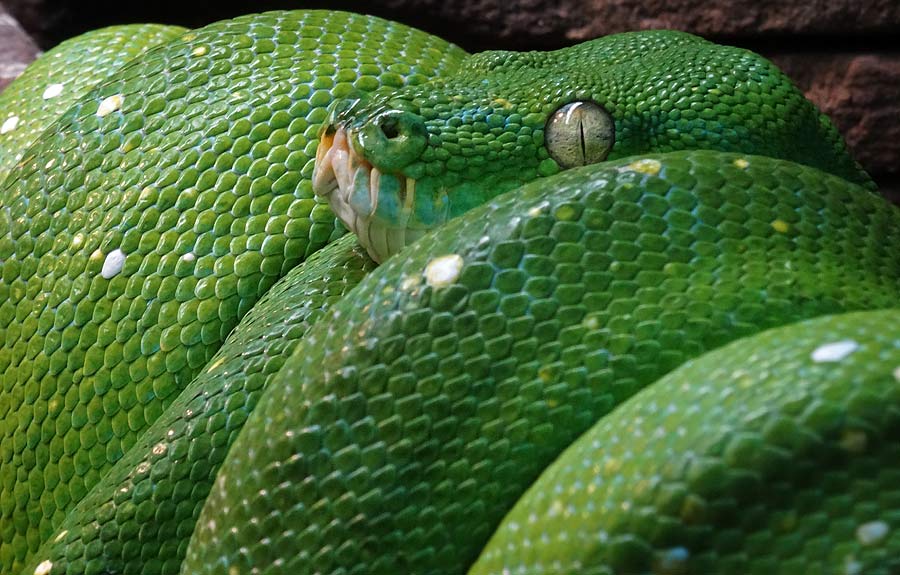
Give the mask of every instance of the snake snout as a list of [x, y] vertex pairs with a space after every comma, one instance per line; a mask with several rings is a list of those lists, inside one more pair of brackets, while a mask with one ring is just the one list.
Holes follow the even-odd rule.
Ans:
[[425, 230], [415, 224], [416, 181], [397, 172], [386, 172], [376, 166], [360, 153], [352, 143], [360, 140], [359, 132], [345, 127], [326, 127], [322, 132], [318, 146], [312, 180], [314, 192], [319, 196], [326, 198], [335, 214], [347, 228], [356, 234], [373, 259], [380, 262], [422, 235]]
[[416, 217], [416, 180], [403, 172], [406, 168], [420, 159], [427, 146], [428, 134], [425, 119], [413, 111], [389, 102], [373, 103], [362, 98], [335, 102], [321, 131], [312, 178], [313, 188], [316, 194], [327, 199], [331, 208], [344, 225], [356, 234], [373, 259], [382, 261], [424, 233], [425, 228]]
[[351, 230], [356, 231], [358, 219], [369, 220], [377, 207], [377, 186], [371, 186], [373, 171], [372, 165], [354, 151], [348, 140], [349, 131], [342, 127], [337, 128], [329, 127], [322, 131], [317, 150], [312, 179], [313, 189], [316, 195], [326, 198], [335, 213]]
[[425, 149], [427, 142], [427, 130], [424, 119], [415, 113], [394, 109], [386, 109], [373, 115], [357, 128], [358, 137], [355, 143], [366, 159], [383, 172], [398, 172], [419, 158]]

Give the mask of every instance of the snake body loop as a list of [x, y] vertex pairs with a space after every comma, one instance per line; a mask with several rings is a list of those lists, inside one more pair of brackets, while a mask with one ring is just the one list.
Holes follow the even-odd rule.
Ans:
[[[900, 235], [900, 217], [881, 198], [841, 179], [783, 160], [706, 151], [690, 151], [648, 156], [574, 170], [519, 188], [452, 222], [381, 265], [333, 308], [331, 320], [312, 327], [269, 387], [223, 463], [189, 546], [183, 573], [218, 573], [233, 565], [239, 572], [459, 573], [474, 561], [504, 516], [562, 450], [618, 405], [688, 359], [768, 328], [826, 314], [892, 307], [900, 294], [900, 269], [890, 247]], [[498, 544], [491, 574], [517, 564], [519, 555]], [[558, 553], [574, 557], [568, 568], [543, 567], [548, 574], [578, 571], [577, 542]], [[560, 501], [568, 486], [540, 479], [546, 496]], [[578, 510], [571, 510], [561, 533], [580, 537]], [[840, 334], [823, 331], [808, 336], [823, 345], [841, 340]], [[578, 504], [603, 506], [603, 491], [577, 499]], [[672, 407], [692, 413], [692, 403], [672, 396]], [[876, 371], [887, 382], [894, 367], [888, 359]], [[633, 573], [629, 562], [612, 563], [612, 572]], [[690, 479], [691, 469], [675, 469], [673, 481]], [[666, 443], [644, 447], [650, 461]], [[533, 564], [520, 572], [540, 572], [540, 555]], [[650, 515], [648, 532], [665, 524]], [[750, 452], [742, 465], [758, 464]]]
[[[12, 162], [0, 133], [0, 166], [11, 169], [0, 191], [0, 571], [26, 575], [256, 573], [656, 573], [801, 571], [890, 573], [897, 568], [898, 335], [893, 327], [900, 290], [900, 212], [882, 200], [833, 127], [771, 63], [749, 52], [666, 30], [615, 35], [552, 52], [487, 52], [472, 56], [438, 38], [376, 18], [329, 11], [294, 11], [245, 16], [177, 35], [144, 52], [80, 95], [51, 123], [8, 94], [0, 119], [20, 114], [43, 135]], [[42, 61], [10, 94], [61, 94], [52, 82], [53, 61]]]
[[[0, 470], [0, 572], [17, 572], [74, 507], [207, 365], [239, 320], [280, 277], [341, 233], [330, 210], [316, 202], [309, 181], [318, 133], [331, 101], [343, 95], [418, 82], [457, 65], [465, 53], [442, 40], [398, 24], [340, 12], [298, 11], [269, 13], [220, 22], [189, 33], [147, 52], [83, 96], [29, 150], [0, 193]], [[163, 523], [183, 521], [190, 510], [145, 507], [130, 514], [129, 535], [152, 514]], [[137, 550], [137, 557], [152, 574], [160, 567]], [[171, 541], [169, 526], [145, 530]], [[168, 557], [159, 562], [168, 570], [179, 562]], [[163, 481], [165, 493], [175, 486]]]

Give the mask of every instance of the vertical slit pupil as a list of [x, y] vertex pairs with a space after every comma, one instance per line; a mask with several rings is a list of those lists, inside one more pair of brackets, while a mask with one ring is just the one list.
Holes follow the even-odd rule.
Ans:
[[578, 124], [579, 132], [581, 155], [581, 165], [587, 165], [586, 140], [584, 130], [584, 125], [583, 121], [579, 120]]

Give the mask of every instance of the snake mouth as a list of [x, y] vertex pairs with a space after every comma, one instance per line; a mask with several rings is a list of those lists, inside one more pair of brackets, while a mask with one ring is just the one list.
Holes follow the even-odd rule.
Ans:
[[[416, 181], [399, 173], [382, 172], [354, 150], [350, 143], [353, 133], [344, 127], [327, 127], [322, 133], [318, 145], [312, 179], [314, 192], [319, 196], [326, 198], [333, 211], [346, 227], [358, 236], [360, 243], [374, 260], [379, 263], [425, 234], [429, 228], [411, 225], [410, 220], [414, 210], [416, 198]], [[388, 186], [389, 181], [390, 192], [382, 194], [384, 188]]]

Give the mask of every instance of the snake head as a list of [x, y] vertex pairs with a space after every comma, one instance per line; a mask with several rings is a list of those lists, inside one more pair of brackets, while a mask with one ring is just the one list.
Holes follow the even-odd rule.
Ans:
[[321, 133], [313, 177], [314, 191], [327, 199], [338, 217], [353, 231], [375, 260], [380, 262], [432, 229], [503, 192], [567, 168], [630, 156], [687, 149], [708, 149], [778, 157], [811, 165], [863, 184], [868, 178], [851, 158], [835, 128], [770, 61], [743, 49], [718, 45], [689, 34], [670, 31], [651, 31], [612, 35], [553, 52], [486, 52], [470, 57], [458, 72], [394, 91], [355, 96], [336, 102]]
[[[530, 76], [541, 69], [561, 84], [577, 84], [560, 78], [552, 68], [528, 59], [528, 55], [509, 52], [487, 52], [472, 58], [466, 72], [388, 94], [358, 95], [334, 102], [319, 137], [312, 187], [319, 196], [326, 197], [334, 212], [358, 237], [373, 259], [380, 262], [436, 227], [499, 194], [537, 178], [558, 172], [566, 161], [552, 156], [543, 142], [543, 131], [554, 109], [574, 101], [591, 99], [585, 90], [562, 90], [547, 83], [532, 84]], [[559, 141], [569, 155], [595, 154], [597, 146], [580, 146], [577, 139], [565, 138], [565, 128]], [[554, 124], [566, 126], [566, 119], [578, 122], [586, 116], [575, 108], [561, 115], [562, 121]]]

